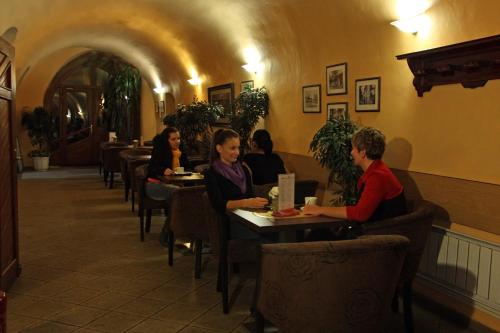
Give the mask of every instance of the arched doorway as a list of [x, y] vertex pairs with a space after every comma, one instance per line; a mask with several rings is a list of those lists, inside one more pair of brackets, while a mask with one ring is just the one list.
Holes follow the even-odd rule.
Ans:
[[[55, 152], [52, 157], [54, 164], [69, 166], [90, 165], [97, 165], [100, 142], [107, 140], [109, 130], [114, 130], [106, 120], [104, 109], [104, 101], [103, 92], [111, 77], [127, 64], [122, 59], [106, 53], [91, 51], [80, 56], [60, 69], [46, 91], [44, 103], [46, 109], [52, 112], [58, 126], [58, 136], [55, 141]], [[138, 109], [131, 113], [127, 113], [125, 122], [129, 129], [128, 139], [140, 137], [140, 113]]]

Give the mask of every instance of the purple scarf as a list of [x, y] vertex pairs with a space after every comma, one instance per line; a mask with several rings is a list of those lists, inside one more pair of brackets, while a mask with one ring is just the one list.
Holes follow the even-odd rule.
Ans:
[[235, 162], [230, 166], [224, 163], [219, 159], [213, 162], [214, 170], [229, 180], [237, 186], [238, 186], [243, 194], [246, 193], [246, 176], [242, 166], [240, 162]]

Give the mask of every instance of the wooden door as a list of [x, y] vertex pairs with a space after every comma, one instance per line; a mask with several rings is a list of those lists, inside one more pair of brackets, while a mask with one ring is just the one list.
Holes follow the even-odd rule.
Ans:
[[9, 43], [0, 38], [0, 288], [6, 291], [20, 273], [18, 239], [17, 202], [17, 179], [15, 161], [14, 110], [15, 110], [15, 94], [14, 49]]

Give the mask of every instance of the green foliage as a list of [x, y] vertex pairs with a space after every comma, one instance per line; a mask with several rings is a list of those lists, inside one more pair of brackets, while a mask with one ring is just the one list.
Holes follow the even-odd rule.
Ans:
[[35, 149], [29, 154], [32, 156], [49, 156], [52, 146], [52, 144], [57, 137], [57, 126], [56, 121], [52, 114], [45, 110], [42, 106], [34, 108], [33, 112], [23, 112], [21, 122], [22, 126], [28, 131], [28, 135], [30, 138], [31, 143]]
[[104, 88], [104, 100], [105, 120], [108, 131], [115, 131], [120, 139], [131, 139], [138, 134], [136, 132], [139, 125], [138, 123], [140, 108], [141, 80], [140, 72], [135, 68], [129, 65], [125, 65], [118, 68], [113, 72], [110, 72], [106, 86]]
[[351, 142], [352, 136], [357, 129], [356, 125], [349, 119], [342, 119], [334, 118], [326, 123], [315, 135], [310, 145], [310, 149], [313, 153], [313, 157], [324, 167], [330, 168], [329, 181], [329, 186], [333, 183], [339, 185], [341, 189], [335, 192], [340, 197], [333, 203], [337, 205], [346, 204], [350, 205], [356, 203], [357, 197], [357, 182], [362, 170], [354, 165], [351, 156]]
[[168, 126], [173, 126], [179, 129], [183, 143], [189, 154], [200, 154], [205, 157], [208, 157], [212, 132], [212, 127], [219, 117], [223, 116], [223, 108], [218, 105], [212, 105], [205, 101], [200, 101], [195, 97], [192, 103], [187, 105], [179, 104], [176, 109], [176, 112], [165, 117], [163, 122]]
[[266, 88], [261, 88], [250, 89], [242, 91], [238, 97], [234, 100], [233, 112], [230, 116], [230, 125], [232, 129], [239, 133], [241, 140], [241, 147], [243, 151], [249, 150], [249, 141], [252, 130], [253, 130], [260, 118], [267, 116], [269, 109], [269, 97]]

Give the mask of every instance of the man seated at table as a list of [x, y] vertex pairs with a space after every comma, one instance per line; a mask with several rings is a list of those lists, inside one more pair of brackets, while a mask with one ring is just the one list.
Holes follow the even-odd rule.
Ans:
[[332, 217], [341, 218], [361, 223], [386, 219], [405, 214], [407, 211], [403, 187], [386, 164], [381, 159], [385, 150], [385, 137], [379, 130], [370, 127], [366, 127], [359, 130], [353, 135], [351, 156], [354, 164], [362, 168], [364, 172], [358, 181], [357, 185], [360, 196], [357, 204], [353, 206], [333, 207], [323, 207], [315, 205], [308, 205], [304, 207], [304, 213], [312, 215], [324, 215]]

